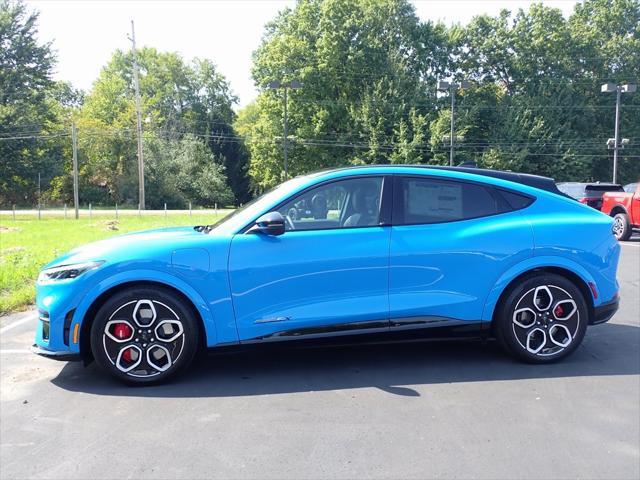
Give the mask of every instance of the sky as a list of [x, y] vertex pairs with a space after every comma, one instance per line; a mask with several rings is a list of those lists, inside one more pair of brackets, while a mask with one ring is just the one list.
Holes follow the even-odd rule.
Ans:
[[[109, 60], [114, 50], [130, 48], [131, 21], [135, 21], [136, 41], [139, 46], [150, 46], [162, 51], [177, 51], [187, 60], [195, 57], [211, 59], [230, 83], [232, 90], [239, 98], [239, 108], [249, 103], [258, 94], [251, 78], [251, 65], [252, 53], [260, 44], [264, 25], [276, 16], [281, 9], [295, 6], [294, 0], [166, 0], [162, 1], [140, 0], [28, 0], [26, 5], [39, 11], [39, 38], [43, 41], [52, 41], [58, 60], [54, 78], [69, 81], [76, 87], [88, 91], [102, 68]], [[521, 8], [527, 9], [531, 2], [520, 0], [415, 0], [414, 5], [420, 19], [465, 24], [475, 15], [486, 14], [496, 15], [503, 8], [514, 10]], [[577, 2], [573, 0], [548, 0], [542, 3], [561, 9], [567, 17]]]

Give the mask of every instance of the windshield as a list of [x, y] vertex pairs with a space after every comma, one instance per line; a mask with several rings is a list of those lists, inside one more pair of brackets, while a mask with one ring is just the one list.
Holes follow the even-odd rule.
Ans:
[[276, 204], [290, 193], [294, 191], [301, 185], [305, 183], [308, 178], [307, 176], [300, 176], [278, 185], [234, 211], [212, 225], [211, 226], [211, 232], [219, 234], [231, 234], [235, 233], [263, 213], [266, 213], [267, 209]]

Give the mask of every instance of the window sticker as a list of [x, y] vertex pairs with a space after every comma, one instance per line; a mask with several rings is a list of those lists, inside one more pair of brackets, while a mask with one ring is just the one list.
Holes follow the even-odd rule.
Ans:
[[446, 184], [433, 182], [415, 181], [410, 181], [408, 185], [408, 190], [407, 213], [411, 216], [427, 216], [451, 219], [452, 218], [462, 218], [462, 186], [457, 184]]

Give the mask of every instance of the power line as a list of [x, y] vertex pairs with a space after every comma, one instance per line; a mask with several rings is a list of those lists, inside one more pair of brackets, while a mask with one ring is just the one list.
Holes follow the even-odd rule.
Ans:
[[9, 137], [0, 137], [0, 141], [15, 140], [39, 139], [46, 138], [67, 137], [71, 135], [67, 133], [66, 134], [60, 133], [62, 134], [40, 135], [17, 136]]
[[[370, 137], [365, 132], [358, 135], [361, 140], [356, 140], [353, 135], [337, 133], [326, 133], [319, 136], [308, 138], [301, 138], [293, 139], [294, 144], [325, 145], [329, 146], [338, 144], [343, 145], [359, 146], [364, 145], [369, 146], [374, 145], [377, 140], [381, 145], [417, 147], [442, 148], [439, 144], [404, 142], [398, 141], [391, 137], [386, 135], [382, 137]], [[482, 140], [474, 142], [462, 142], [457, 145], [461, 148], [525, 147], [548, 148], [558, 147], [569, 149], [597, 149], [604, 145], [605, 140], [595, 141], [585, 141], [578, 139], [568, 139], [534, 140], [525, 142], [497, 140]], [[145, 138], [157, 138], [170, 140], [173, 135], [190, 135], [197, 138], [223, 140], [233, 142], [242, 142], [263, 141], [270, 142], [281, 141], [278, 136], [266, 136], [201, 133], [186, 131], [148, 131], [142, 134]], [[120, 136], [122, 132], [132, 133], [131, 129], [124, 128], [116, 131], [103, 131], [93, 130], [86, 132], [79, 131], [86, 137], [111, 137]], [[0, 138], [2, 140], [46, 139], [71, 136], [67, 132], [57, 134], [20, 136]], [[626, 148], [640, 148], [640, 146], [632, 145]]]

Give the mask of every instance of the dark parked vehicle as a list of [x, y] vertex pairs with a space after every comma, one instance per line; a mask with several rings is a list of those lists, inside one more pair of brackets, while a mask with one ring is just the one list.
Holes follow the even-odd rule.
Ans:
[[557, 183], [558, 189], [567, 195], [572, 197], [582, 203], [592, 207], [598, 210], [600, 210], [602, 206], [602, 197], [605, 192], [623, 192], [624, 190], [622, 186], [618, 184], [608, 183], [592, 183], [570, 182]]

